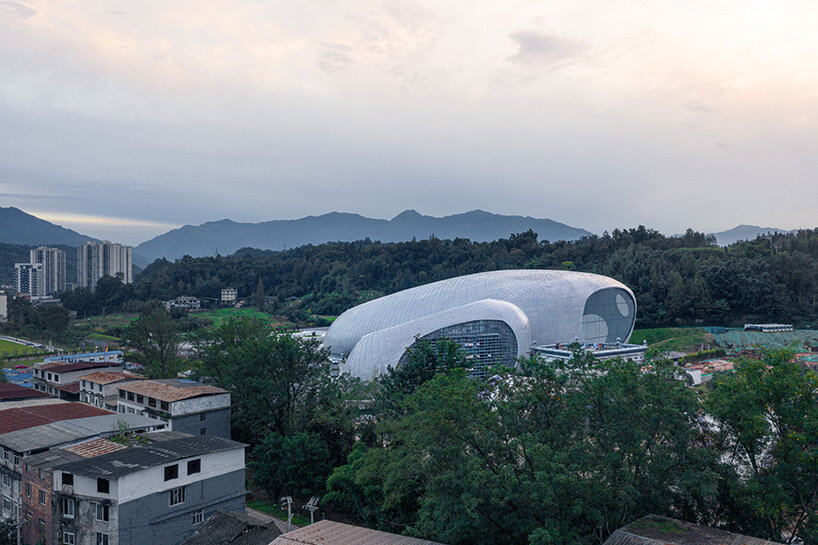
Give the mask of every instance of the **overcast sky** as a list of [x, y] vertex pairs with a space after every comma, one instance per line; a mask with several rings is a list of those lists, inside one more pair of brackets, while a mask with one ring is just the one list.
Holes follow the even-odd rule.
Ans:
[[673, 234], [692, 226], [708, 232], [746, 223], [789, 228], [818, 226], [818, 3], [800, 1], [704, 0], [368, 1], [118, 0], [39, 1], [0, 1], [0, 204], [21, 209], [91, 235], [135, 243], [179, 225], [228, 218], [243, 222], [293, 218], [339, 210], [388, 219], [408, 207], [435, 216], [479, 208], [498, 213], [545, 217], [597, 232], [640, 223]]

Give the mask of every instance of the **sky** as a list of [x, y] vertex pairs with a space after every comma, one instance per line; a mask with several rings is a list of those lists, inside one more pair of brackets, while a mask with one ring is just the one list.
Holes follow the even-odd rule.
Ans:
[[709, 233], [746, 223], [789, 229], [818, 226], [818, 4], [800, 1], [700, 0], [374, 1], [352, 0], [246, 1], [0, 0], [0, 206], [12, 206], [93, 236], [135, 244], [177, 226], [229, 218], [238, 221], [290, 219], [338, 210], [389, 219], [406, 208], [437, 216], [477, 209], [552, 219], [595, 232], [642, 224], [670, 234], [692, 227]]

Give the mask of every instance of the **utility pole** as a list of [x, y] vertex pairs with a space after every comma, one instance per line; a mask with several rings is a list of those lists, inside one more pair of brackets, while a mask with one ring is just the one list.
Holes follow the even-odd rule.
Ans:
[[310, 511], [310, 523], [313, 524], [314, 522], [314, 513], [318, 508], [319, 498], [315, 497], [311, 497], [307, 504], [305, 504], [303, 508]]
[[292, 522], [291, 524], [293, 514], [292, 513], [292, 505], [293, 501], [291, 496], [281, 497], [280, 500], [283, 509], [285, 502], [287, 506], [288, 516], [287, 522], [288, 524], [288, 532], [292, 530]]

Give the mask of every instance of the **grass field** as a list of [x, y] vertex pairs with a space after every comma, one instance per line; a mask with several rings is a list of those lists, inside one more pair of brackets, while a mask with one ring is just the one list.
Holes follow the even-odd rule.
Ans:
[[202, 312], [191, 313], [190, 315], [199, 318], [211, 319], [216, 327], [222, 322], [233, 316], [243, 316], [262, 320], [274, 327], [291, 327], [295, 325], [278, 317], [260, 311], [255, 307], [244, 307], [242, 308], [225, 308], [213, 309]]
[[127, 326], [140, 315], [137, 313], [116, 313], [103, 316], [94, 316], [86, 318], [79, 318], [74, 324], [75, 327], [82, 327], [99, 328], [123, 326]]
[[664, 351], [684, 351], [692, 349], [697, 349], [698, 345], [709, 342], [714, 342], [713, 336], [707, 333], [701, 328], [657, 328], [649, 329], [635, 330], [629, 341], [634, 344], [641, 344], [646, 340], [650, 349], [656, 349]]
[[6, 354], [6, 355], [15, 353], [22, 354], [28, 354], [42, 351], [33, 347], [6, 340], [0, 339], [0, 355]]

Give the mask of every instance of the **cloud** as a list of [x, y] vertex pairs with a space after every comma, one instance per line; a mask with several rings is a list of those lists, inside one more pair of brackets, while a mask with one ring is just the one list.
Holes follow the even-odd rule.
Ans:
[[352, 49], [348, 46], [339, 44], [335, 44], [329, 46], [319, 53], [317, 61], [319, 68], [324, 72], [330, 75], [335, 75], [345, 73], [355, 63], [352, 53]]
[[0, 13], [5, 13], [18, 16], [24, 18], [29, 18], [36, 14], [36, 10], [21, 3], [10, 1], [2, 1], [0, 4]]
[[520, 46], [518, 52], [508, 58], [511, 62], [529, 64], [541, 64], [552, 63], [576, 55], [584, 49], [583, 45], [575, 41], [537, 31], [517, 31], [508, 36]]

